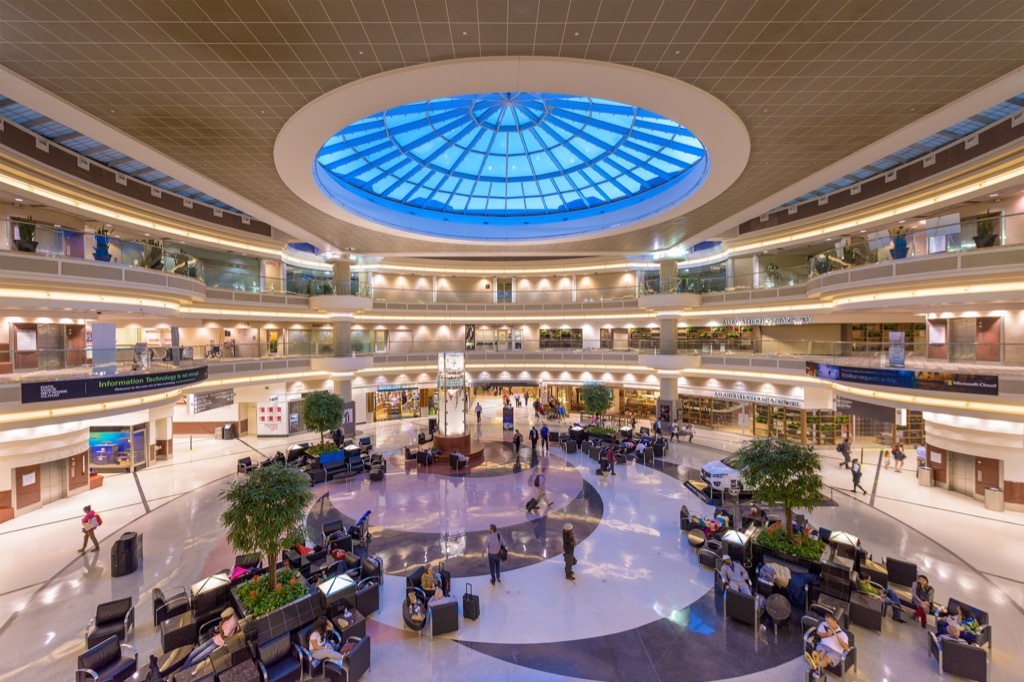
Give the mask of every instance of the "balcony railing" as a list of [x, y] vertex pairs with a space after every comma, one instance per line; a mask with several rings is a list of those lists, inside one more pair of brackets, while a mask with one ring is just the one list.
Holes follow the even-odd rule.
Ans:
[[[120, 375], [168, 370], [250, 359], [297, 358], [334, 355], [334, 342], [287, 342], [276, 343], [182, 345], [176, 349], [170, 346], [122, 345], [115, 346], [113, 361], [107, 373]], [[90, 347], [80, 349], [58, 348], [39, 348], [31, 351], [15, 350], [10, 351], [10, 362], [14, 372], [0, 375], [0, 382], [67, 378], [91, 374], [94, 362], [93, 355], [103, 352]]]
[[586, 303], [635, 300], [637, 296], [636, 287], [631, 285], [605, 288], [553, 289], [545, 290], [495, 291], [491, 290], [471, 291], [457, 291], [440, 289], [435, 292], [428, 289], [412, 289], [390, 288], [378, 286], [373, 288], [372, 296], [375, 301], [394, 303], [440, 304], [549, 304]]

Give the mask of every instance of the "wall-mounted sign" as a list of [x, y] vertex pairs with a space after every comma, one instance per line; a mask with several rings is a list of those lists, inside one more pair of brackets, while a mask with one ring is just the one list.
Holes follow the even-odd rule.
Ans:
[[419, 390], [418, 386], [398, 385], [384, 385], [376, 387], [378, 392], [403, 391], [417, 391]]
[[233, 389], [221, 389], [221, 390], [204, 393], [196, 393], [188, 395], [188, 409], [190, 414], [197, 414], [214, 409], [232, 405], [235, 401], [235, 393]]
[[998, 376], [966, 374], [957, 374], [945, 372], [915, 372], [911, 370], [896, 370], [865, 367], [850, 367], [810, 362], [806, 362], [806, 374], [824, 379], [856, 383], [945, 392], [967, 393], [986, 395], [999, 395]]
[[791, 317], [761, 317], [739, 318], [732, 318], [724, 319], [722, 323], [725, 326], [765, 326], [788, 325], [798, 325], [809, 324], [812, 319], [810, 316], [793, 316]]
[[869, 419], [884, 423], [894, 423], [894, 413], [893, 408], [852, 399], [844, 396], [834, 396], [834, 405], [835, 411], [844, 414], [851, 414], [859, 418]]
[[776, 395], [722, 390], [714, 390], [713, 397], [724, 400], [743, 401], [761, 404], [786, 407], [803, 408], [803, 400], [796, 398]]
[[475, 350], [476, 347], [475, 324], [467, 324], [465, 327], [465, 350]]
[[28, 383], [22, 383], [22, 403], [31, 403], [117, 395], [171, 388], [205, 381], [209, 375], [206, 366], [184, 370], [138, 375], [124, 376], [94, 377], [82, 379]]

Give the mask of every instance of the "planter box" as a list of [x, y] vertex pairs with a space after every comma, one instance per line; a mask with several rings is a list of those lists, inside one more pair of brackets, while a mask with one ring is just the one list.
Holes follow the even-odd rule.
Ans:
[[809, 572], [816, 574], [820, 574], [821, 568], [821, 563], [820, 559], [816, 561], [802, 558], [788, 552], [781, 550], [765, 547], [755, 542], [753, 544], [756, 562], [761, 563], [765, 560], [771, 558], [775, 558], [787, 563], [798, 566]]
[[[247, 637], [262, 645], [278, 636], [303, 627], [313, 622], [322, 612], [320, 601], [315, 595], [309, 593], [271, 612], [255, 618], [245, 626]], [[240, 619], [247, 617], [248, 614], [237, 592], [245, 583], [231, 587], [231, 593], [234, 607]], [[310, 585], [303, 581], [308, 591]]]
[[587, 429], [586, 434], [587, 438], [592, 439], [596, 439], [600, 440], [604, 442], [610, 443], [614, 442], [617, 433], [606, 434], [594, 433]]

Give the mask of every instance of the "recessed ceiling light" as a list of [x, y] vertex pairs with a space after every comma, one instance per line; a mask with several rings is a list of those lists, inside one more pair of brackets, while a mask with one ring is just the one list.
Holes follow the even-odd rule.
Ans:
[[578, 31], [576, 32], [574, 32], [574, 36], [578, 37], [581, 34]]
[[680, 50], [676, 50], [675, 53], [676, 55], [680, 54]]
[[988, 196], [992, 197], [997, 197], [998, 195], [998, 193], [993, 193]]
[[467, 36], [468, 34], [468, 32], [467, 31], [463, 31], [462, 34], [463, 36]]
[[904, 220], [900, 220], [899, 223], [902, 224], [906, 221]]
[[17, 197], [13, 199], [15, 200], [13, 201], [18, 202], [22, 202], [23, 200], [23, 198], [19, 197]]
[[361, 50], [359, 50], [359, 54], [361, 54], [364, 52]]
[[104, 226], [105, 227], [111, 227], [113, 226], [109, 223], [105, 223]]

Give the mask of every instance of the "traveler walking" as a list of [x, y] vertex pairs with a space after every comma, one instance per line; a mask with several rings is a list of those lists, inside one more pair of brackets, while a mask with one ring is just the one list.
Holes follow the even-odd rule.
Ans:
[[862, 476], [862, 468], [857, 458], [853, 458], [850, 468], [853, 481], [853, 487], [852, 492], [856, 493], [858, 488], [861, 490], [862, 494], [867, 494], [867, 491], [859, 484]]
[[535, 426], [531, 426], [529, 433], [529, 437], [531, 444], [532, 453], [536, 454], [537, 450], [538, 441], [540, 438], [539, 432]]
[[546, 492], [546, 467], [542, 467], [535, 475], [533, 482], [536, 492], [535, 500], [537, 505], [543, 500], [548, 507], [552, 504]]
[[835, 448], [843, 457], [844, 461], [839, 463], [840, 467], [850, 468], [851, 458], [851, 446], [848, 436]]
[[683, 435], [688, 436], [688, 442], [692, 443], [695, 433], [694, 427], [691, 423], [687, 423], [683, 431]]
[[501, 583], [500, 565], [501, 563], [500, 554], [503, 543], [501, 536], [495, 524], [490, 524], [488, 534], [484, 540], [484, 553], [488, 561], [491, 584]]
[[99, 552], [99, 544], [94, 531], [102, 524], [102, 520], [96, 512], [92, 511], [91, 506], [88, 505], [83, 508], [84, 516], [81, 521], [83, 537], [83, 545], [77, 552], [84, 553], [90, 539], [95, 547], [90, 551]]
[[679, 436], [679, 427], [677, 422], [673, 421], [671, 425], [670, 432], [670, 440], [677, 440], [678, 442]]
[[475, 410], [478, 425], [481, 421], [482, 409], [482, 407], [479, 401], [476, 405]]
[[514, 433], [513, 440], [513, 449], [517, 457], [519, 454], [522, 442], [522, 436], [519, 430], [517, 428]]
[[892, 456], [895, 461], [894, 469], [896, 473], [901, 473], [906, 457], [903, 444], [902, 442], [897, 442], [896, 446], [892, 450]]
[[546, 424], [541, 426], [540, 433], [540, 437], [542, 448], [545, 452], [548, 450], [549, 445], [550, 431]]

